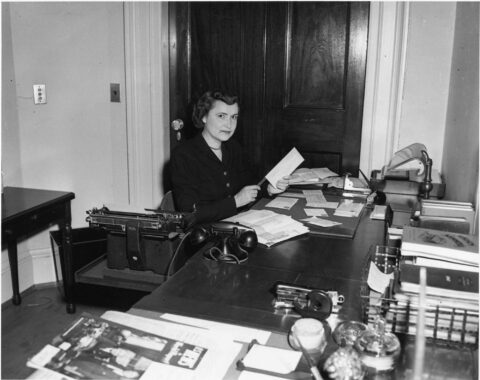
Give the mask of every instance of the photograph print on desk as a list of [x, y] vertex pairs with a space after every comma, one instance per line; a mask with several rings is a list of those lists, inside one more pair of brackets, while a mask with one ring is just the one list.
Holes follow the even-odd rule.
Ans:
[[[56, 337], [28, 361], [27, 366], [48, 372], [51, 376], [60, 375], [64, 379], [140, 379], [145, 380], [163, 378], [188, 379], [201, 378], [222, 379], [230, 364], [240, 351], [241, 345], [228, 339], [212, 337], [201, 329], [153, 320], [117, 312], [108, 312], [100, 318], [84, 314], [64, 332]], [[113, 318], [126, 323], [118, 323], [106, 318]]]

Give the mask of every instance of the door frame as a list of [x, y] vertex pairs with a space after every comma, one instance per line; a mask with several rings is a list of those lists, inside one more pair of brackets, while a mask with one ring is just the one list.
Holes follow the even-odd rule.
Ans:
[[168, 63], [169, 59], [168, 22], [168, 2], [124, 2], [125, 59], [125, 65], [126, 87], [125, 92], [127, 117], [126, 130], [127, 138], [128, 184], [129, 204], [141, 208], [158, 208], [164, 193], [163, 182], [163, 171], [170, 154], [169, 129], [169, 99], [168, 92], [169, 82]]
[[388, 163], [394, 152], [400, 149], [399, 143], [400, 123], [404, 85], [406, 53], [408, 38], [409, 2], [371, 2], [370, 7], [369, 29], [365, 87], [360, 160], [360, 168], [367, 175], [374, 169], [380, 169]]
[[[169, 36], [168, 9], [168, 2], [152, 3], [132, 2], [125, 4], [124, 12], [125, 24], [125, 36], [127, 135], [129, 198], [130, 204], [145, 207], [153, 207], [158, 204], [163, 194], [163, 179], [159, 174], [168, 161], [170, 155], [169, 68], [169, 47], [175, 47], [175, 36]], [[370, 6], [369, 27], [366, 74], [360, 161], [360, 169], [368, 175], [374, 169], [379, 169], [388, 162], [398, 147], [405, 69], [406, 50], [408, 35], [409, 2], [372, 2]]]

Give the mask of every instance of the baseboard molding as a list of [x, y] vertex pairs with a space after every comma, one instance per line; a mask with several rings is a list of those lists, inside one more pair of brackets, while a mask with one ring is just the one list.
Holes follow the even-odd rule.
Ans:
[[[21, 297], [23, 298], [27, 296], [37, 290], [41, 290], [50, 288], [54, 288], [58, 286], [57, 282], [48, 282], [50, 283], [35, 284], [29, 287], [20, 293]], [[1, 309], [2, 311], [6, 309], [7, 307], [14, 306], [11, 299], [1, 303]]]
[[[27, 251], [18, 251], [18, 262], [19, 288], [21, 293], [36, 285], [55, 283], [56, 278], [51, 247]], [[12, 295], [12, 291], [10, 265], [7, 252], [4, 252], [2, 259], [2, 268], [1, 272], [2, 278], [1, 284], [2, 288], [2, 304], [10, 299]]]

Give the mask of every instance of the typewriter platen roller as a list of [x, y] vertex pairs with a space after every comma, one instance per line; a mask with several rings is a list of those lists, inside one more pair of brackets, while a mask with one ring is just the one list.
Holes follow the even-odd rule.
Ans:
[[156, 211], [144, 214], [118, 211], [110, 211], [108, 208], [104, 207], [100, 209], [94, 208], [91, 210], [87, 211], [88, 216], [85, 220], [90, 223], [90, 227], [98, 227], [103, 228], [111, 232], [125, 233], [127, 230], [127, 226], [133, 224], [144, 233], [159, 234], [169, 234], [173, 232], [182, 232], [186, 224], [185, 214], [178, 212]]
[[86, 220], [92, 228], [101, 228], [107, 230], [107, 266], [114, 269], [151, 270], [157, 273], [166, 273], [170, 257], [174, 250], [176, 237], [185, 230], [186, 222], [186, 214], [178, 212], [162, 211], [154, 211], [147, 213], [141, 213], [118, 211], [112, 211], [104, 207], [100, 209], [94, 208], [88, 211]]

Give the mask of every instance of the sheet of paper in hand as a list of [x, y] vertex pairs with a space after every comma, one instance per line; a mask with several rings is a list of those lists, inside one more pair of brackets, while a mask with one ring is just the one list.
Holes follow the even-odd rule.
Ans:
[[276, 186], [277, 182], [285, 176], [288, 176], [305, 160], [296, 148], [292, 148], [292, 150], [280, 160], [277, 164], [265, 177], [269, 182], [272, 186]]

